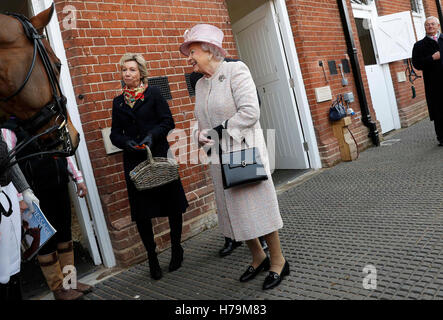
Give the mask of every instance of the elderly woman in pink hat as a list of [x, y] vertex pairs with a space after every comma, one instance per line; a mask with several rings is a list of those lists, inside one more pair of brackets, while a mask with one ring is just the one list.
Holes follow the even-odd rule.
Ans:
[[[194, 72], [199, 72], [204, 75], [196, 84], [196, 92], [195, 115], [198, 121], [198, 127], [193, 130], [193, 137], [200, 147], [211, 148], [211, 163], [209, 167], [213, 181], [218, 212], [219, 227], [224, 235], [237, 241], [246, 241], [252, 255], [252, 262], [241, 276], [239, 281], [244, 282], [254, 279], [262, 270], [269, 272], [263, 283], [263, 290], [275, 288], [290, 271], [288, 262], [282, 254], [278, 231], [283, 226], [275, 190], [272, 180], [267, 152], [259, 120], [260, 113], [255, 84], [247, 66], [241, 61], [227, 63], [224, 59], [226, 52], [222, 47], [223, 33], [219, 28], [206, 24], [199, 24], [184, 33], [184, 42], [180, 47], [181, 53], [185, 55]], [[222, 152], [236, 151], [236, 148], [249, 148], [256, 147], [259, 151], [267, 176], [267, 180], [237, 186], [225, 189], [220, 165], [218, 161], [218, 141]], [[270, 257], [267, 256], [257, 238], [264, 235], [269, 247]]]

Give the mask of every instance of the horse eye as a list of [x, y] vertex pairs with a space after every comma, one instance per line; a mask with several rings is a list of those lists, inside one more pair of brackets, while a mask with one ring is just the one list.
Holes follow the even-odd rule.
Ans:
[[62, 63], [58, 62], [56, 62], [55, 65], [59, 72], [61, 69]]

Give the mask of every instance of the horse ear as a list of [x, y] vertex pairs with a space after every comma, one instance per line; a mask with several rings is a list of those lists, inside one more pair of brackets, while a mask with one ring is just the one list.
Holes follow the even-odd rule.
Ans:
[[55, 6], [53, 2], [51, 6], [37, 15], [31, 18], [30, 21], [39, 33], [39, 34], [43, 34], [43, 30], [50, 21], [55, 10]]

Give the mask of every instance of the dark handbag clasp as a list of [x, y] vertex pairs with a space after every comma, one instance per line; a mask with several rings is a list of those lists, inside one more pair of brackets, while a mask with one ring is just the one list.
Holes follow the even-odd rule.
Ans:
[[240, 185], [267, 180], [268, 178], [266, 173], [257, 147], [244, 149], [227, 153], [221, 153], [222, 175], [224, 189]]

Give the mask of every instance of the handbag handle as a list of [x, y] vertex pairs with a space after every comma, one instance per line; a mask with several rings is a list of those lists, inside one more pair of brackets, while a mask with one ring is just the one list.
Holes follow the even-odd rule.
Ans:
[[147, 153], [147, 160], [149, 164], [150, 164], [154, 162], [152, 154], [149, 147], [147, 145], [145, 146]]

